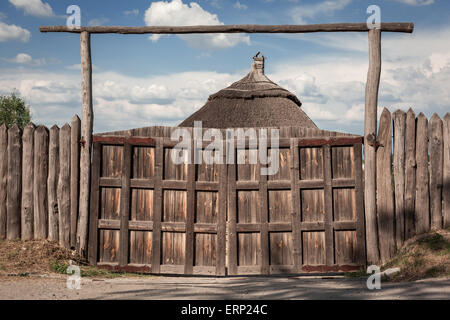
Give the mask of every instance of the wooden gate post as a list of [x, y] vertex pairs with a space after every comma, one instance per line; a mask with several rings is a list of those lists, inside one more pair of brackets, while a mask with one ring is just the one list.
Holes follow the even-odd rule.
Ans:
[[373, 29], [369, 31], [369, 68], [367, 78], [365, 104], [364, 152], [365, 202], [366, 235], [367, 249], [367, 260], [369, 264], [375, 264], [379, 262], [379, 255], [377, 231], [376, 202], [376, 148], [377, 126], [377, 111], [378, 93], [381, 70], [381, 30], [377, 29]]
[[77, 230], [77, 247], [78, 251], [83, 257], [87, 257], [87, 237], [89, 213], [89, 199], [90, 177], [91, 150], [93, 123], [92, 92], [92, 72], [91, 57], [90, 36], [89, 32], [83, 31], [80, 35], [80, 42], [81, 48], [80, 52], [81, 58], [82, 86], [81, 85], [82, 97], [82, 117], [81, 142], [80, 177], [80, 190], [79, 213], [79, 218]]

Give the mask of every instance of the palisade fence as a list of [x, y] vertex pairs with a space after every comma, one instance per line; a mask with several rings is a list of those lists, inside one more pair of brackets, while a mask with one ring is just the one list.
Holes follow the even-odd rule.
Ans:
[[4, 124], [0, 128], [0, 239], [16, 240], [46, 239], [57, 242], [62, 246], [68, 248], [76, 247], [77, 237], [79, 178], [80, 135], [81, 121], [77, 115], [72, 118], [71, 125], [66, 124], [60, 128], [55, 125], [49, 129], [44, 126], [36, 126], [30, 122], [22, 131], [16, 124], [8, 129]]
[[450, 227], [450, 116], [448, 112], [442, 120], [436, 113], [428, 120], [424, 114], [420, 113], [417, 117], [411, 108], [407, 113], [398, 110], [392, 114], [385, 108], [382, 113], [379, 126], [377, 145], [377, 201], [378, 245], [381, 262], [385, 262], [394, 255], [397, 250], [401, 248], [405, 241], [415, 236], [434, 230]]
[[[381, 262], [387, 261], [408, 239], [431, 230], [450, 227], [450, 113], [441, 119], [435, 114], [429, 121], [421, 112], [417, 117], [411, 108], [407, 113], [399, 110], [391, 114], [386, 108], [381, 115], [377, 143], [377, 230], [368, 230], [366, 225], [366, 247], [369, 251], [369, 232], [375, 233]], [[77, 237], [86, 236], [77, 234], [79, 203], [80, 139], [81, 120], [75, 115], [70, 124], [66, 124], [60, 128], [54, 126], [50, 129], [30, 123], [22, 131], [16, 126], [7, 129], [5, 125], [0, 126], [0, 239], [16, 240], [47, 239], [54, 241], [67, 248], [77, 247]], [[135, 129], [116, 133], [132, 135], [143, 135]], [[304, 137], [316, 135], [305, 134]]]

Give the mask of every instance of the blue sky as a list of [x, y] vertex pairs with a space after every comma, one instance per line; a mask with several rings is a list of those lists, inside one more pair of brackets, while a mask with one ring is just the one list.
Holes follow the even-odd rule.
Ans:
[[[380, 5], [383, 22], [415, 22], [415, 34], [383, 34], [383, 64], [380, 92], [380, 108], [387, 107], [392, 111], [398, 108], [406, 110], [410, 107], [429, 116], [435, 112], [442, 116], [450, 110], [450, 94], [448, 88], [450, 80], [450, 2], [442, 0], [398, 0], [374, 1], [352, 0], [196, 0], [145, 1], [3, 0], [0, 6], [0, 94], [6, 94], [16, 89], [24, 96], [31, 107], [34, 122], [47, 125], [62, 125], [75, 114], [81, 114], [80, 99], [79, 34], [40, 33], [38, 29], [40, 25], [66, 25], [66, 7], [76, 3], [81, 9], [81, 25], [127, 25], [132, 26], [155, 25], [244, 24], [290, 24], [352, 22], [366, 22], [366, 8], [372, 4]], [[196, 35], [152, 37], [148, 35], [92, 35], [95, 128], [96, 132], [125, 129], [151, 125], [176, 125], [204, 104], [208, 96], [240, 79], [249, 71], [253, 55], [259, 50], [267, 57], [266, 74], [274, 81], [295, 93], [303, 103], [303, 109], [323, 129], [344, 131], [361, 134], [363, 125], [364, 88], [368, 65], [367, 35], [363, 33], [321, 34], [301, 35]]]

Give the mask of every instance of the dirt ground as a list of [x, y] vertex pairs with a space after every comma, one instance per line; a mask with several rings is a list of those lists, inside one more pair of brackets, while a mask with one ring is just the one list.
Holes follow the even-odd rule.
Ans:
[[450, 278], [421, 280], [413, 282], [399, 282], [381, 283], [381, 290], [367, 290], [365, 277], [353, 279], [342, 277], [241, 277], [219, 278], [167, 277], [152, 276], [137, 278], [128, 277], [109, 279], [98, 279], [82, 278], [81, 290], [67, 289], [66, 282], [68, 276], [62, 275], [45, 276], [47, 277], [5, 277], [0, 279], [0, 299], [43, 299], [47, 300], [98, 299], [163, 299], [167, 300], [176, 299], [186, 299], [190, 300], [203, 299], [216, 299], [220, 300], [243, 299], [360, 299], [441, 299], [450, 300]]

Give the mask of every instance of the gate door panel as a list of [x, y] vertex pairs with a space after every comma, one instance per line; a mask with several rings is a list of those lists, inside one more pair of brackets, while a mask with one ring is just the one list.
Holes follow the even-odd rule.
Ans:
[[202, 274], [225, 275], [226, 180], [226, 166], [222, 164], [214, 165], [198, 164], [175, 164], [170, 155], [176, 143], [162, 138], [103, 136], [94, 136], [94, 142], [91, 189], [91, 208], [89, 254], [90, 263], [101, 265], [114, 270], [123, 270], [167, 274]]

